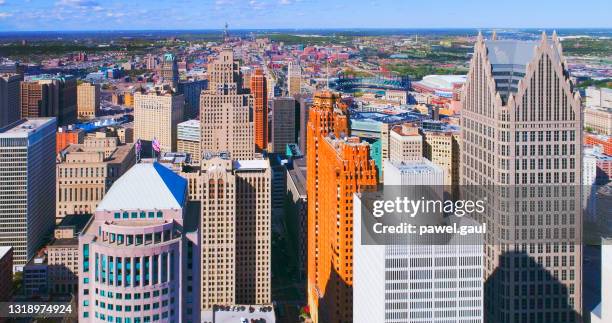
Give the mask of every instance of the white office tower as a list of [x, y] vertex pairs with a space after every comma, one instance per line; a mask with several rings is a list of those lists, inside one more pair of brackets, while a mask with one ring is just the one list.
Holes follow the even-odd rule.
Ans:
[[602, 239], [601, 254], [601, 274], [602, 272], [601, 283], [602, 288], [601, 295], [601, 301], [591, 313], [591, 323], [601, 323], [612, 322], [612, 290], [607, 287], [612, 286], [612, 239], [608, 238]]
[[[354, 276], [353, 291], [354, 323], [384, 322], [389, 323], [424, 322], [455, 322], [472, 323], [483, 322], [483, 271], [482, 267], [483, 253], [482, 244], [465, 245], [461, 244], [433, 244], [413, 243], [405, 245], [363, 245], [361, 238], [361, 201], [359, 196], [355, 195], [354, 212]], [[402, 185], [402, 191], [419, 184], [435, 190], [439, 186], [443, 191], [444, 173], [440, 167], [425, 159], [419, 161], [397, 162], [385, 161], [385, 187]], [[482, 238], [477, 236], [476, 242]]]
[[17, 121], [0, 129], [0, 194], [2, 201], [0, 208], [0, 246], [12, 246], [14, 251], [14, 270], [20, 271], [27, 261], [33, 257], [52, 232], [55, 221], [55, 184], [56, 180], [55, 161], [55, 147], [57, 122], [55, 118], [33, 118]]

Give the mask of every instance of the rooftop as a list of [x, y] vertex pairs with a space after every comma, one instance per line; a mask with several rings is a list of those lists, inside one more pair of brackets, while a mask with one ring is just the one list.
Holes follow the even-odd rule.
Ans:
[[56, 227], [58, 228], [65, 227], [74, 227], [76, 234], [80, 233], [84, 228], [91, 218], [93, 214], [69, 214], [64, 217]]
[[245, 305], [223, 306], [215, 305], [212, 311], [204, 311], [202, 317], [202, 322], [209, 323], [242, 323], [246, 322], [249, 323], [253, 322], [262, 323], [272, 323], [276, 322], [274, 309], [272, 305]]
[[29, 135], [46, 126], [53, 125], [56, 123], [56, 119], [54, 118], [34, 118], [22, 119], [6, 126], [0, 129], [0, 138], [17, 138], [15, 137], [25, 138], [29, 137]]
[[270, 164], [268, 160], [263, 159], [259, 159], [257, 160], [235, 160], [233, 163], [233, 168], [237, 170], [251, 170], [266, 169], [270, 167]]
[[180, 123], [176, 126], [180, 127], [195, 127], [199, 129], [200, 125], [200, 120], [194, 119], [190, 120], [188, 120]]
[[12, 248], [13, 247], [5, 246], [0, 246], [0, 259], [2, 259]]
[[98, 206], [97, 211], [111, 210], [130, 210], [146, 208], [149, 209], [179, 209], [184, 207], [186, 201], [187, 191], [187, 180], [173, 172], [159, 163], [140, 163], [135, 165], [116, 181], [102, 200]]

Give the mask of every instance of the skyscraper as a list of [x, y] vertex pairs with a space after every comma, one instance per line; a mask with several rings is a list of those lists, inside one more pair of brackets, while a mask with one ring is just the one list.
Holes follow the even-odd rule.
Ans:
[[[471, 243], [457, 243], [450, 239], [441, 243], [431, 243], [431, 237], [387, 237], [395, 243], [387, 245], [362, 244], [362, 226], [369, 225], [362, 220], [362, 196], [355, 196], [354, 215], [354, 303], [353, 322], [358, 323], [381, 322], [432, 322], [443, 317], [443, 322], [483, 322], [483, 247], [480, 234], [469, 237]], [[404, 189], [408, 192], [429, 189], [442, 193], [445, 178], [443, 169], [423, 157], [406, 161], [385, 161], [384, 185], [393, 192], [401, 193]], [[385, 200], [391, 200], [396, 194], [384, 192]], [[427, 244], [419, 243], [418, 239], [427, 239]]]
[[270, 151], [274, 153], [285, 154], [288, 144], [293, 144], [297, 143], [296, 128], [296, 115], [297, 111], [296, 106], [296, 101], [291, 97], [279, 97], [271, 99], [272, 117], [272, 133], [271, 140], [272, 148]]
[[268, 113], [267, 82], [262, 69], [258, 68], [251, 77], [251, 81], [250, 86], [253, 97], [254, 119], [254, 127], [255, 145], [257, 149], [261, 151], [266, 150], [268, 142]]
[[582, 116], [579, 96], [574, 90], [556, 33], [549, 40], [544, 32], [540, 41], [497, 40], [495, 36], [489, 41], [478, 35], [462, 97], [461, 122], [461, 185], [479, 185], [486, 194], [493, 184], [498, 192], [487, 193], [495, 201], [495, 206], [481, 220], [488, 223], [485, 249], [485, 306], [489, 321], [502, 322], [578, 322], [582, 307], [581, 200], [580, 196], [581, 174]]
[[23, 74], [0, 74], [0, 127], [3, 127], [20, 119], [20, 83], [23, 79]]
[[307, 139], [307, 181], [308, 203], [308, 262], [307, 295], [313, 322], [348, 322], [352, 320], [352, 303], [353, 201], [353, 193], [376, 187], [377, 175], [375, 163], [369, 157], [369, 145], [355, 137], [344, 139], [348, 133], [348, 108], [341, 100], [339, 95], [328, 92], [322, 92], [315, 95], [313, 105], [310, 111]]
[[169, 83], [174, 91], [177, 91], [178, 89], [179, 78], [178, 63], [177, 59], [175, 55], [171, 53], [165, 53], [163, 57], [160, 67], [160, 73], [163, 81]]
[[302, 82], [301, 68], [299, 64], [295, 62], [289, 62], [288, 65], [287, 79], [288, 95], [293, 96], [301, 93], [301, 80]]
[[28, 78], [21, 83], [21, 118], [27, 118], [50, 117], [56, 117], [59, 125], [64, 125], [74, 123], [77, 119], [77, 89], [76, 78], [71, 75], [48, 75], [44, 74]]
[[199, 322], [200, 313], [199, 304], [200, 297], [198, 287], [200, 278], [199, 255], [200, 251], [197, 213], [190, 213], [188, 205], [187, 181], [159, 163], [138, 163], [116, 181], [97, 207], [93, 221], [89, 222], [79, 237], [79, 322], [121, 321], [126, 322], [162, 321], [167, 322]]
[[[192, 119], [199, 118], [200, 114], [200, 97], [202, 90], [206, 89], [207, 85], [207, 80], [194, 80], [192, 81], [182, 81], [178, 83], [178, 94], [184, 95], [185, 99], [185, 119]], [[126, 100], [127, 102], [127, 95]]]
[[209, 85], [208, 90], [202, 92], [200, 105], [201, 135], [201, 152], [229, 152], [232, 159], [252, 159], [255, 151], [253, 132], [253, 97], [243, 90], [239, 62], [235, 59], [231, 48], [225, 48], [214, 61], [208, 65]]
[[201, 163], [201, 234], [202, 251], [201, 260], [202, 283], [201, 290], [203, 311], [210, 311], [214, 305], [255, 304], [271, 304], [271, 186], [272, 176], [269, 160], [231, 160], [227, 153], [215, 154], [205, 153]]
[[0, 205], [0, 227], [6, 228], [0, 232], [0, 246], [12, 246], [14, 250], [14, 265], [17, 269], [24, 266], [30, 258], [34, 256], [44, 242], [45, 237], [52, 232], [54, 221], [55, 200], [54, 195], [56, 175], [55, 170], [55, 131], [57, 126], [55, 118], [34, 118], [32, 119], [23, 119], [0, 129], [0, 183], [0, 193], [5, 202]]
[[177, 126], [183, 119], [184, 100], [183, 95], [175, 95], [171, 92], [157, 91], [153, 91], [145, 94], [137, 92], [134, 96], [135, 105], [134, 108], [134, 134], [135, 140], [139, 139], [149, 141], [158, 140], [163, 152], [176, 151]]
[[77, 85], [77, 103], [78, 119], [90, 119], [94, 118], [99, 115], [100, 107], [100, 84], [85, 83]]

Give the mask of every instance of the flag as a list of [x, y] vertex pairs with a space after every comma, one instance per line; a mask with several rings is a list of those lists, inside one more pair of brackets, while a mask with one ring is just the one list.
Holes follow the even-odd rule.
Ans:
[[152, 149], [157, 152], [159, 153], [161, 151], [161, 147], [159, 142], [155, 137], [152, 142]]

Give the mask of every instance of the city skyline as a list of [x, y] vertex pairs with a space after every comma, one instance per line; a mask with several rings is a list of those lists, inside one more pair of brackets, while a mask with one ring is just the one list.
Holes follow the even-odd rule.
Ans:
[[[589, 0], [580, 4], [589, 10], [589, 15], [575, 15], [575, 11], [565, 10], [571, 2], [547, 0], [536, 2], [520, 1], [504, 4], [496, 4], [494, 9], [486, 15], [473, 14], [490, 6], [485, 0], [464, 1], [459, 5], [447, 0], [443, 0], [432, 3], [397, 2], [389, 0], [371, 1], [357, 1], [339, 0], [331, 4], [321, 0], [213, 0], [200, 2], [187, 0], [176, 3], [151, 3], [139, 0], [127, 3], [120, 0], [105, 1], [87, 0], [45, 0], [20, 2], [15, 0], [1, 0], [0, 5], [0, 32], [22, 31], [125, 30], [144, 30], [159, 29], [158, 21], [150, 17], [163, 14], [165, 21], [162, 30], [186, 30], [219, 29], [227, 22], [232, 28], [245, 29], [288, 29], [331, 28], [456, 28], [612, 28], [612, 24], [606, 14], [612, 11], [612, 4], [604, 0]], [[420, 15], [419, 12], [435, 12], [435, 19], [428, 15]], [[527, 5], [533, 10], [523, 10]]]

